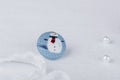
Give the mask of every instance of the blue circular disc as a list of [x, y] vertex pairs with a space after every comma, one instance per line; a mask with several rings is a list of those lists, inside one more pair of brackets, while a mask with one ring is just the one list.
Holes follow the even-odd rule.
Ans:
[[64, 54], [66, 49], [66, 43], [62, 36], [55, 32], [45, 32], [47, 33], [43, 33], [39, 38], [37, 42], [37, 46], [38, 50], [45, 58], [53, 60], [61, 58]]

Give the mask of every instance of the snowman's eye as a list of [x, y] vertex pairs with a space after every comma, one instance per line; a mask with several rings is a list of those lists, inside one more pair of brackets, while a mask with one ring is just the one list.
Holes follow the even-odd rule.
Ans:
[[43, 39], [46, 41], [48, 41], [48, 39]]

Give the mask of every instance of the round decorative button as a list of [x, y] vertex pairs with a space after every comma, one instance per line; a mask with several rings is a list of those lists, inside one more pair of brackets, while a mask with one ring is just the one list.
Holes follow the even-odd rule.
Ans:
[[55, 32], [45, 32], [47, 33], [43, 33], [39, 38], [37, 42], [37, 47], [39, 51], [45, 58], [53, 60], [58, 59], [64, 55], [66, 48], [66, 44], [64, 38], [62, 36]]

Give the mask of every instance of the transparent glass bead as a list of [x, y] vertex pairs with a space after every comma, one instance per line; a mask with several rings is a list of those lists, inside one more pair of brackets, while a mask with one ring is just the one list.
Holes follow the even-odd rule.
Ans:
[[111, 42], [111, 41], [110, 37], [106, 36], [104, 36], [103, 41], [104, 44], [110, 44]]
[[111, 60], [110, 56], [106, 55], [104, 55], [103, 60], [105, 63], [109, 63]]

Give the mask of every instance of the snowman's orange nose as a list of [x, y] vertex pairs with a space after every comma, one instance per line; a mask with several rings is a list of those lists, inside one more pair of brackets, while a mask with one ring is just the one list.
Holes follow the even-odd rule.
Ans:
[[51, 41], [54, 45], [55, 42], [55, 37], [53, 37]]

